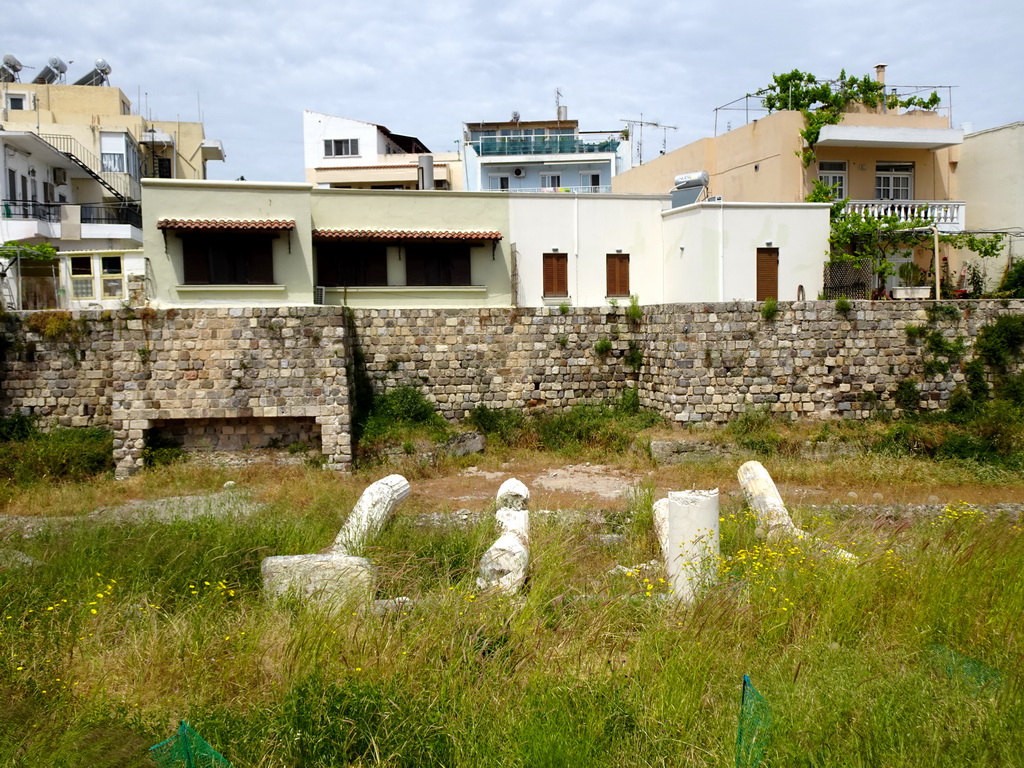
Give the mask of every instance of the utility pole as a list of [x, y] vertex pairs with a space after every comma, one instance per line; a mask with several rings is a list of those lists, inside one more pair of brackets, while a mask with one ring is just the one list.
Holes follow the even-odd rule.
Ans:
[[626, 119], [619, 120], [629, 125], [631, 137], [635, 131], [637, 135], [637, 148], [638, 164], [642, 164], [643, 132], [643, 126], [645, 126], [663, 129], [663, 138], [662, 155], [667, 150], [667, 130], [679, 130], [676, 126], [667, 125], [656, 122], [644, 121], [642, 112], [637, 120]]

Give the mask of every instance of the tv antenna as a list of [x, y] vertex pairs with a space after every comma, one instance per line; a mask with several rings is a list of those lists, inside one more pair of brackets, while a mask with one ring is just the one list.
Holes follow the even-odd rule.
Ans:
[[637, 136], [636, 144], [637, 148], [638, 163], [642, 165], [643, 137], [643, 127], [646, 126], [655, 128], [659, 128], [663, 130], [663, 143], [661, 153], [664, 154], [667, 148], [667, 130], [678, 130], [677, 126], [666, 125], [658, 122], [646, 121], [643, 120], [643, 113], [641, 113], [639, 119], [634, 120], [630, 119], [621, 119], [620, 121], [625, 123], [629, 126], [631, 135], [635, 132]]

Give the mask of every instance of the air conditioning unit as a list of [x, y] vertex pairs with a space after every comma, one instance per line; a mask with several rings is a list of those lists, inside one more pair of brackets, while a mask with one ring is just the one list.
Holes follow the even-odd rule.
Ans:
[[518, 167], [513, 170], [513, 176], [517, 178], [523, 178], [526, 174], [525, 169], [521, 168], [522, 167]]
[[61, 168], [53, 168], [53, 183], [57, 186], [67, 185], [67, 173], [65, 169]]
[[314, 298], [313, 300], [315, 305], [325, 305], [326, 290], [325, 286], [314, 286]]

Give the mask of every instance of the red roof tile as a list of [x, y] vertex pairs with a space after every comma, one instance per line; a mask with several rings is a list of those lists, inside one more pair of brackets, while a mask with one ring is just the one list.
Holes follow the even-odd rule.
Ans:
[[336, 240], [382, 240], [391, 241], [400, 240], [411, 241], [452, 240], [474, 241], [489, 240], [502, 240], [502, 234], [497, 231], [447, 230], [368, 230], [346, 229], [314, 229], [312, 233], [314, 238]]
[[245, 230], [268, 231], [291, 230], [295, 229], [296, 225], [294, 220], [211, 220], [189, 219], [162, 219], [157, 222], [157, 229], [202, 230]]

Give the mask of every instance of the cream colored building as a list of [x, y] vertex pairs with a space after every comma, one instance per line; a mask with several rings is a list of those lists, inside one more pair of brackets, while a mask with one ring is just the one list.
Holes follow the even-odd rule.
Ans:
[[[1024, 161], [1024, 122], [1017, 122], [966, 135], [960, 151], [960, 163], [957, 175], [957, 193], [970, 201], [967, 219], [968, 227], [972, 230], [1007, 232], [1008, 238], [1005, 252], [1010, 262], [1024, 258]], [[990, 284], [1001, 279], [1003, 263], [987, 269]]]
[[667, 195], [637, 195], [359, 190], [319, 189], [309, 184], [149, 180], [143, 183], [146, 293], [157, 306], [289, 306], [319, 304], [372, 308], [446, 308], [563, 305], [598, 306], [637, 298], [643, 304], [701, 301], [815, 298], [819, 292], [828, 236], [828, 204], [701, 203], [674, 209]]

